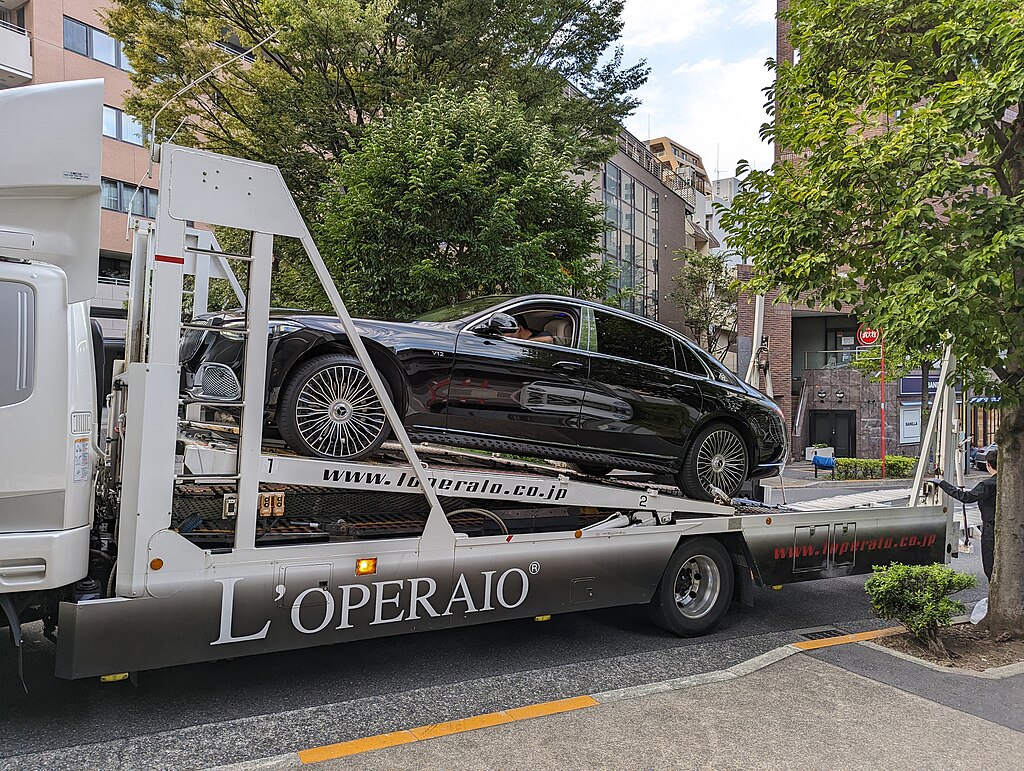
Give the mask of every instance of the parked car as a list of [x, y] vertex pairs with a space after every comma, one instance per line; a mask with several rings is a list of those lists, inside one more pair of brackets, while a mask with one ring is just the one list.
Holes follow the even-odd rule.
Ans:
[[[672, 473], [687, 496], [710, 500], [713, 486], [733, 495], [747, 479], [777, 474], [787, 452], [787, 438], [780, 407], [682, 336], [655, 322], [592, 302], [555, 296], [480, 297], [402, 322], [357, 319], [356, 326], [413, 440], [568, 461], [595, 475], [617, 468]], [[374, 453], [389, 435], [385, 414], [336, 317], [281, 310], [271, 318], [265, 409], [267, 433], [279, 435], [292, 450], [307, 456], [355, 460]], [[232, 401], [239, 399], [243, 343], [240, 313], [221, 313], [204, 317], [222, 332], [187, 331], [180, 350], [185, 398]], [[521, 326], [549, 334], [533, 340], [507, 337]]]
[[987, 471], [987, 455], [989, 451], [997, 449], [997, 443], [993, 443], [983, 447], [978, 448], [975, 456], [974, 457], [974, 464], [979, 471]]

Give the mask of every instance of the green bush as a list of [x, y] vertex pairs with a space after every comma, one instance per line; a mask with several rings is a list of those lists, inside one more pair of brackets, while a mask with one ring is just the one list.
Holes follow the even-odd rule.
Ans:
[[961, 602], [951, 599], [950, 595], [976, 585], [976, 578], [972, 575], [957, 572], [943, 564], [921, 565], [908, 565], [894, 563], [888, 566], [876, 566], [865, 586], [874, 610], [879, 617], [897, 621], [904, 625], [915, 638], [925, 643], [935, 652], [945, 656], [947, 652], [938, 637], [938, 628], [949, 626], [954, 615], [966, 613], [966, 608]]
[[[859, 479], [881, 479], [881, 460], [874, 458], [836, 458], [835, 469], [836, 478], [844, 480]], [[886, 478], [908, 478], [913, 474], [917, 458], [905, 456], [886, 455]]]

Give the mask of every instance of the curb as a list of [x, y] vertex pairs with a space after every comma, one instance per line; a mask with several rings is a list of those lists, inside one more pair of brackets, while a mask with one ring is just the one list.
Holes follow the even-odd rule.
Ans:
[[912, 655], [864, 640], [858, 644], [942, 673], [968, 676], [982, 679], [1001, 680], [1024, 673], [1024, 662], [1020, 662], [991, 668], [981, 671], [939, 665]]
[[678, 678], [637, 686], [590, 694], [599, 704], [612, 703], [647, 696], [653, 694], [685, 689], [702, 685], [736, 679], [755, 672], [801, 651], [791, 644], [787, 644], [725, 669]]

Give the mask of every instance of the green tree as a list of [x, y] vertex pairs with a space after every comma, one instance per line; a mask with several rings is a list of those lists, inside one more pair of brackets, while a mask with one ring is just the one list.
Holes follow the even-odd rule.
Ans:
[[411, 99], [424, 97], [438, 86], [466, 92], [481, 84], [516, 93], [531, 116], [551, 126], [553, 138], [582, 165], [611, 154], [619, 123], [638, 103], [630, 93], [647, 79], [646, 65], [625, 66], [614, 44], [621, 33], [621, 0], [242, 0], [116, 0], [105, 17], [112, 34], [123, 42], [134, 69], [125, 108], [148, 124], [161, 105], [193, 80], [275, 32], [250, 61], [236, 61], [174, 101], [159, 117], [158, 135], [165, 138], [178, 127], [177, 142], [278, 165], [308, 215], [330, 163], [356, 148], [367, 127]]
[[767, 172], [752, 171], [725, 222], [734, 244], [753, 257], [757, 272], [751, 288], [761, 291], [781, 284], [785, 300], [805, 299], [824, 306], [850, 303], [867, 322], [884, 329], [887, 358], [913, 360], [948, 343], [959, 357], [959, 374], [974, 378], [1003, 398], [994, 574], [989, 615], [993, 632], [1024, 636], [1024, 31], [1024, 11], [1019, 0], [959, 0], [953, 4], [922, 0], [792, 0], [784, 18], [792, 24], [791, 40], [800, 55], [796, 64], [774, 63], [777, 79], [768, 96], [776, 114], [762, 133], [790, 155]]
[[738, 294], [734, 276], [730, 274], [723, 256], [717, 253], [702, 254], [693, 250], [677, 250], [675, 260], [681, 262], [679, 272], [671, 279], [672, 285], [668, 295], [680, 310], [683, 323], [691, 332], [696, 343], [714, 356], [722, 358], [736, 339], [736, 306]]
[[327, 185], [318, 218], [320, 242], [326, 255], [334, 255], [333, 272], [351, 306], [359, 313], [402, 317], [479, 294], [539, 292], [600, 296], [609, 278], [609, 269], [601, 267], [592, 256], [601, 228], [601, 205], [591, 200], [589, 186], [571, 178], [571, 159], [559, 154], [550, 129], [527, 118], [514, 95], [501, 97], [481, 88], [465, 96], [442, 91], [374, 125], [365, 135], [361, 148], [345, 157], [338, 170], [335, 183]]

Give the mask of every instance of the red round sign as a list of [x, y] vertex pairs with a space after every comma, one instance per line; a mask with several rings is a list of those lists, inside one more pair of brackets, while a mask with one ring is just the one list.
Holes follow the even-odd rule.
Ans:
[[871, 328], [861, 324], [857, 331], [857, 340], [860, 345], [865, 346], [875, 345], [881, 339], [881, 330]]

